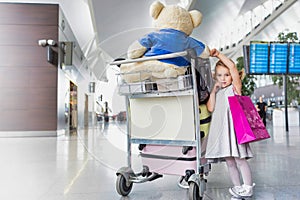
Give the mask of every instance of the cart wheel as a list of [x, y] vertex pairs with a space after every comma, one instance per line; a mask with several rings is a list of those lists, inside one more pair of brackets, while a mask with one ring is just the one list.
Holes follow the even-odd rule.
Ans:
[[128, 186], [125, 176], [124, 178], [124, 175], [120, 174], [117, 177], [116, 185], [116, 189], [119, 194], [123, 196], [126, 196], [131, 192], [133, 184], [131, 181]]
[[144, 165], [143, 167], [142, 174], [143, 177], [147, 177], [151, 175], [151, 172], [149, 172], [149, 167]]
[[189, 200], [202, 200], [202, 197], [200, 197], [199, 192], [199, 188], [197, 184], [193, 182], [192, 181], [189, 185]]

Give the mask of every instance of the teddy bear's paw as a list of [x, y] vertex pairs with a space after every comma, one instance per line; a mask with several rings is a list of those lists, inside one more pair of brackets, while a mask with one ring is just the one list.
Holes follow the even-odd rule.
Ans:
[[123, 80], [128, 83], [131, 83], [144, 81], [151, 78], [151, 73], [146, 73], [147, 72], [143, 73], [139, 73], [125, 74], [121, 75], [122, 80]]
[[166, 78], [166, 76], [164, 72], [152, 72], [153, 81], [154, 80]]
[[165, 70], [164, 73], [165, 77], [168, 78], [175, 78], [179, 75], [178, 74], [176, 70], [172, 68], [169, 68]]
[[178, 75], [177, 71], [173, 68], [169, 67], [171, 68], [165, 68], [165, 70], [160, 72], [152, 72], [152, 76], [156, 79], [172, 78], [176, 78]]
[[177, 73], [178, 76], [183, 75], [186, 73], [187, 69], [186, 67], [177, 67], [174, 69], [178, 72]]
[[147, 49], [147, 48], [143, 46], [137, 41], [134, 42], [134, 43], [129, 46], [127, 53], [128, 58], [133, 59], [139, 58], [143, 56]]
[[203, 51], [200, 55], [199, 57], [205, 59], [210, 57], [210, 50], [208, 46], [206, 45], [205, 44], [205, 49]]

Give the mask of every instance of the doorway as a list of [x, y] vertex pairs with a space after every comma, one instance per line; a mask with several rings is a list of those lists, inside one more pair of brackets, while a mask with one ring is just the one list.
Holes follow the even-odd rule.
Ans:
[[78, 125], [78, 121], [77, 98], [77, 87], [74, 83], [70, 81], [70, 106], [69, 104], [70, 111], [70, 115], [69, 126], [70, 130], [76, 130]]
[[85, 99], [84, 114], [84, 127], [88, 127], [89, 125], [89, 108], [88, 110], [89, 105], [88, 102], [89, 104], [88, 99], [89, 101], [89, 97], [86, 93], [85, 95]]

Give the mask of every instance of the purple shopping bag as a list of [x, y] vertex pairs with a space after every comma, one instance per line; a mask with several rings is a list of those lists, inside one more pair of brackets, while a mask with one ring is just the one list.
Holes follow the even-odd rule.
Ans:
[[228, 97], [231, 112], [234, 126], [237, 140], [239, 145], [240, 144], [247, 143], [261, 140], [265, 139], [270, 138], [270, 136], [265, 127], [262, 120], [259, 115], [257, 111], [250, 98], [251, 97], [245, 96], [236, 95]]

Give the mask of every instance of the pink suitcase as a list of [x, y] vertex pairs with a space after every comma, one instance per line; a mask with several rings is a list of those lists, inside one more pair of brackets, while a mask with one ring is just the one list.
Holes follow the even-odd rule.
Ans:
[[196, 162], [196, 147], [191, 147], [191, 149], [184, 155], [182, 151], [183, 147], [181, 146], [173, 146], [155, 145], [149, 144], [144, 147], [140, 153], [142, 160], [143, 165], [148, 167], [150, 172], [155, 172], [159, 174], [165, 174], [185, 176], [186, 174], [186, 170], [193, 170], [196, 172], [197, 163]]

